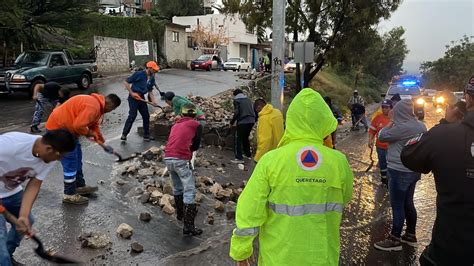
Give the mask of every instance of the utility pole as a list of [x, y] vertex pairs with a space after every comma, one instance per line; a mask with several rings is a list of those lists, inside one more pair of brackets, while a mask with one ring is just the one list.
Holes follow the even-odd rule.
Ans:
[[272, 71], [271, 102], [274, 107], [281, 110], [283, 105], [284, 77], [283, 65], [284, 61], [285, 37], [285, 10], [286, 0], [273, 0], [272, 19], [273, 23], [272, 42]]

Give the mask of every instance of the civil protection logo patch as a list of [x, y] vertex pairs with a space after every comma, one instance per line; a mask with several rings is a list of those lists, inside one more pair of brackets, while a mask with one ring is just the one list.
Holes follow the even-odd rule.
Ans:
[[306, 171], [312, 171], [316, 169], [321, 165], [322, 159], [322, 158], [319, 152], [313, 147], [303, 147], [297, 154], [297, 162], [300, 167], [301, 168]]

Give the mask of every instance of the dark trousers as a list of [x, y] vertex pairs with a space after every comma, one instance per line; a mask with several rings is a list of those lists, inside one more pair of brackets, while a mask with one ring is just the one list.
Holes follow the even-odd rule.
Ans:
[[135, 120], [137, 116], [137, 112], [139, 112], [142, 117], [143, 121], [144, 136], [148, 136], [150, 135], [149, 128], [150, 117], [148, 109], [147, 103], [140, 101], [134, 99], [134, 98], [130, 96], [128, 97], [129, 109], [129, 114], [124, 127], [123, 132], [122, 134], [126, 136], [130, 133], [132, 127]]
[[249, 124], [238, 124], [237, 127], [235, 138], [235, 148], [234, 150], [235, 154], [235, 158], [241, 160], [243, 159], [243, 156], [242, 151], [247, 157], [251, 157], [250, 144], [249, 137], [251, 132], [254, 125], [253, 123]]
[[388, 168], [389, 182], [388, 181], [390, 201], [392, 209], [393, 221], [391, 234], [396, 237], [401, 237], [401, 235], [405, 220], [406, 220], [406, 232], [412, 234], [416, 234], [417, 214], [413, 199], [416, 183], [421, 177], [421, 173], [409, 172], [403, 172]]

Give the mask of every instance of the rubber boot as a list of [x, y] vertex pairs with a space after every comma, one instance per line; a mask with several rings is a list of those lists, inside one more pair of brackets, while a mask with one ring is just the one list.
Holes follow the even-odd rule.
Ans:
[[175, 195], [174, 198], [175, 199], [176, 211], [177, 217], [176, 215], [177, 220], [182, 221], [184, 216], [184, 208], [183, 195]]
[[184, 223], [183, 234], [186, 235], [190, 235], [194, 236], [202, 234], [202, 230], [195, 227], [194, 222], [196, 216], [198, 211], [197, 208], [196, 204], [185, 204]]

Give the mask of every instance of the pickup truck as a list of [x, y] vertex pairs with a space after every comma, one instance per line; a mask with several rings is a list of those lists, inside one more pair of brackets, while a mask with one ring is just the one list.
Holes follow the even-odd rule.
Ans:
[[242, 58], [231, 58], [226, 62], [224, 64], [224, 69], [225, 71], [230, 70], [236, 71], [245, 70], [248, 72], [250, 69], [250, 63], [244, 62], [246, 61]]
[[15, 61], [14, 65], [8, 68], [0, 69], [0, 93], [12, 93], [18, 91], [26, 92], [32, 95], [34, 86], [39, 83], [43, 83], [53, 81], [63, 84], [67, 84], [76, 83], [80, 89], [88, 89], [97, 73], [97, 68], [95, 64], [88, 61], [75, 62], [67, 51], [38, 50], [40, 51], [27, 51], [20, 54]]

